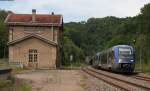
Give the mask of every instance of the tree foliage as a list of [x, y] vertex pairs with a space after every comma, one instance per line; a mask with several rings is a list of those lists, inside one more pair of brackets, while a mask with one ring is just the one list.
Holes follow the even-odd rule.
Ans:
[[[84, 54], [82, 49], [75, 45], [72, 40], [68, 37], [64, 35], [62, 39], [62, 49], [61, 47], [62, 51], [62, 55], [61, 64], [67, 66], [68, 66], [73, 63], [74, 64], [78, 64], [82, 62], [83, 62], [84, 58]], [[73, 56], [73, 60], [70, 59], [71, 54]]]
[[7, 57], [8, 56], [8, 52], [7, 43], [8, 37], [7, 28], [5, 24], [4, 25], [4, 21], [8, 13], [7, 11], [1, 10], [0, 11], [0, 58]]

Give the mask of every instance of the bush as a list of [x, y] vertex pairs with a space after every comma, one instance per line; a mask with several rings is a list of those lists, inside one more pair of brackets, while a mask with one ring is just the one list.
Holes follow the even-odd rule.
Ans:
[[3, 88], [11, 85], [12, 81], [11, 83], [11, 80], [8, 80], [0, 79], [0, 88]]

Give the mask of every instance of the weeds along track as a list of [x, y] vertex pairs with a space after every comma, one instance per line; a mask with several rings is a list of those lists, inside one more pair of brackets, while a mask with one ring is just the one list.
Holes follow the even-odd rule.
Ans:
[[82, 70], [90, 75], [99, 79], [105, 82], [118, 88], [124, 91], [150, 91], [150, 83], [148, 82], [147, 82], [140, 80], [134, 79], [130, 77], [124, 76], [121, 75], [108, 72], [94, 69], [91, 67], [86, 67], [82, 69]]

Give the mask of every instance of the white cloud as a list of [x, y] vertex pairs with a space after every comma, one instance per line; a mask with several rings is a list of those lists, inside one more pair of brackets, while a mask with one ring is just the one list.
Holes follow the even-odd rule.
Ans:
[[[15, 0], [11, 7], [5, 7], [5, 9], [9, 9], [19, 13], [31, 13], [31, 9], [35, 8], [40, 13], [48, 13], [53, 11], [57, 13], [60, 13], [64, 15], [64, 20], [67, 21], [76, 21], [85, 20], [90, 17], [98, 17], [111, 16], [124, 17], [129, 16], [133, 16], [137, 15], [140, 11], [140, 8], [144, 6], [146, 3], [150, 2], [150, 0]], [[1, 8], [1, 3], [0, 6]]]

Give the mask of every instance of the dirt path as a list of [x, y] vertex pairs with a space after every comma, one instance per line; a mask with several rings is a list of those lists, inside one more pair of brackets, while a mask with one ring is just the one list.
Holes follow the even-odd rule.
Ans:
[[26, 79], [24, 80], [29, 80], [31, 81], [32, 89], [33, 87], [32, 91], [84, 91], [84, 88], [83, 90], [81, 83], [82, 85], [82, 77], [80, 73], [81, 73], [80, 71], [76, 70], [38, 70], [40, 71], [36, 71], [28, 73], [20, 74], [16, 75], [17, 78]]

